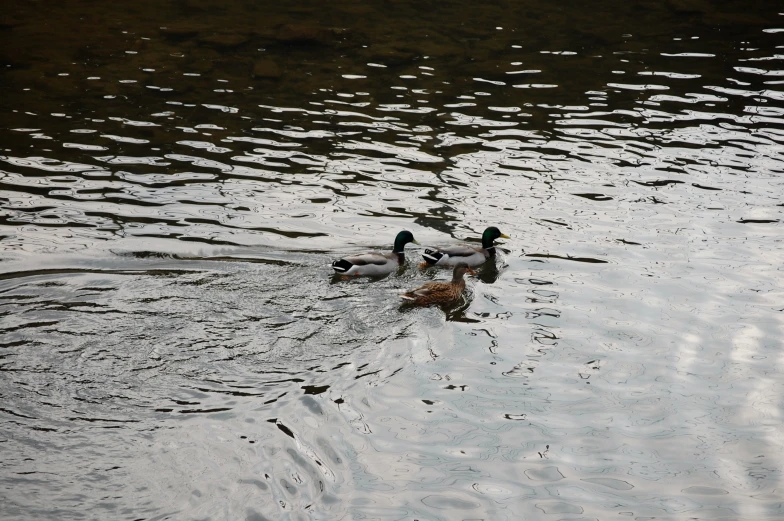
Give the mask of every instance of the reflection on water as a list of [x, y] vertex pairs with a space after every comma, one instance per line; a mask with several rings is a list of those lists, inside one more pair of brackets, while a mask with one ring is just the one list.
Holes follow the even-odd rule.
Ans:
[[[3, 519], [104, 518], [153, 519], [606, 519], [781, 519], [784, 373], [781, 268], [784, 19], [776, 6], [677, 0], [655, 3], [542, 4], [295, 3], [187, 1], [168, 4], [16, 3], [0, 19], [0, 80], [4, 86], [0, 135], [0, 440]], [[473, 239], [491, 224], [509, 234], [495, 261], [478, 269], [462, 302], [447, 308], [401, 309], [399, 293], [430, 280], [449, 278], [447, 270], [420, 267], [422, 249], [408, 247], [406, 265], [383, 280], [333, 280], [329, 262], [354, 251], [383, 250], [400, 229], [410, 229], [425, 248]]]

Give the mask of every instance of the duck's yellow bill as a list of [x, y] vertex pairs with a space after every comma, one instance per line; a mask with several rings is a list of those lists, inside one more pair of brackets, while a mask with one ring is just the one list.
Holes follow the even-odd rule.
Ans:
[[415, 240], [410, 241], [414, 244], [419, 245], [421, 244], [416, 240]]
[[503, 238], [507, 239], [511, 239], [511, 237], [503, 233], [501, 233], [500, 237]]

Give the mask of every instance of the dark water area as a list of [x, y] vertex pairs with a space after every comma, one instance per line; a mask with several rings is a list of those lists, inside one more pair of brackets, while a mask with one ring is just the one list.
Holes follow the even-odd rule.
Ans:
[[[627, 2], [181, 2], [10, 1], [0, 15], [0, 519], [57, 519], [200, 520], [784, 520], [784, 233], [784, 7], [774, 2], [683, 0]], [[419, 268], [423, 247], [475, 240], [492, 224], [507, 234], [498, 256], [469, 278], [465, 300], [449, 308], [402, 308], [398, 294], [430, 280], [450, 278], [448, 270]], [[408, 246], [405, 268], [382, 280], [334, 280], [329, 262], [349, 252], [390, 248], [396, 232], [410, 229], [422, 246]]]

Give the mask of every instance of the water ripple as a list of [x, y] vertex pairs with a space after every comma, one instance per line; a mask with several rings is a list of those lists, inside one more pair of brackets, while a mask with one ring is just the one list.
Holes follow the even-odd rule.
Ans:
[[[711, 5], [679, 1], [646, 5], [431, 5], [397, 4], [394, 10], [342, 2], [322, 6], [111, 4], [85, 11], [54, 4], [44, 19], [32, 4], [10, 10], [0, 29], [13, 52], [0, 50], [4, 91], [0, 186], [0, 394], [0, 445], [5, 447], [3, 519], [75, 517], [88, 510], [141, 518], [345, 519], [562, 518], [779, 519], [781, 393], [781, 145], [784, 135], [777, 10], [767, 5]], [[495, 260], [470, 277], [466, 297], [454, 307], [400, 310], [398, 293], [447, 272], [419, 267], [421, 250], [409, 245], [401, 271], [379, 281], [332, 279], [330, 261], [357, 250], [389, 250], [395, 233], [408, 228], [424, 246], [474, 240], [491, 224], [509, 234]]]

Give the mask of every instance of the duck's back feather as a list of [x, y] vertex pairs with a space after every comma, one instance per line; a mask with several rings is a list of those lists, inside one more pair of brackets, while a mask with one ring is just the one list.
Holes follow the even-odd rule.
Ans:
[[372, 253], [368, 253], [344, 257], [341, 261], [346, 261], [355, 266], [378, 265], [384, 265], [393, 261], [392, 256], [374, 252]]
[[465, 282], [461, 280], [458, 282], [430, 282], [416, 289], [401, 295], [401, 298], [419, 305], [440, 304], [444, 304], [452, 302], [459, 299], [465, 287]]

